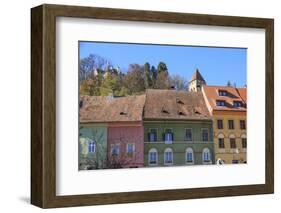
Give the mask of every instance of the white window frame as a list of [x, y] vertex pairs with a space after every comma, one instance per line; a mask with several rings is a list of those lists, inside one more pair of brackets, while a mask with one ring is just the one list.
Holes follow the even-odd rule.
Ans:
[[[211, 152], [209, 148], [208, 149], [207, 147], [203, 149], [202, 152], [202, 160], [203, 164], [212, 164], [211, 156]], [[205, 161], [205, 155], [204, 155], [207, 151], [208, 153], [208, 155], [209, 161]]]
[[[193, 128], [185, 128], [185, 139], [184, 137], [185, 141], [190, 142], [194, 141], [193, 140]], [[186, 137], [186, 130], [191, 130], [191, 140], [187, 140]]]
[[152, 142], [151, 143], [159, 141], [158, 140], [158, 128], [149, 128], [149, 132], [150, 134], [152, 129], [156, 130], [156, 136], [157, 140], [155, 141], [150, 141], [150, 138], [148, 138], [148, 142]]
[[[194, 163], [194, 152], [192, 148], [190, 147], [188, 147], [185, 151], [185, 160], [186, 164], [191, 165], [195, 164]], [[192, 161], [190, 161], [192, 162], [188, 161], [187, 153], [191, 153], [192, 155]]]
[[[148, 165], [151, 166], [157, 166], [158, 164], [158, 152], [156, 148], [151, 148], [148, 153]], [[154, 164], [155, 163], [151, 164], [150, 161], [150, 154], [153, 153], [151, 152], [156, 153], [156, 163]]]
[[[173, 142], [173, 128], [164, 128], [164, 143], [167, 144], [172, 144]], [[172, 133], [171, 138], [172, 136], [171, 141], [166, 141], [166, 130], [171, 130], [171, 135]]]
[[[88, 153], [95, 153], [96, 151], [96, 142], [93, 140], [89, 140], [88, 145]], [[93, 151], [90, 151], [90, 144], [94, 144], [91, 146]]]
[[[210, 133], [208, 128], [201, 128], [201, 141], [204, 142], [209, 142], [210, 140]], [[207, 130], [208, 136], [208, 140], [206, 141], [203, 140], [203, 133], [202, 135], [203, 131], [203, 130]]]
[[[132, 156], [135, 152], [135, 144], [133, 143], [127, 143], [126, 148], [126, 153], [128, 154], [132, 154]], [[129, 153], [129, 145], [132, 145], [132, 153]]]
[[[170, 148], [166, 148], [164, 151], [164, 165], [173, 165], [173, 150]], [[166, 162], [166, 153], [169, 153], [167, 152], [171, 152], [171, 162]]]
[[120, 144], [119, 143], [117, 144], [111, 144], [111, 155], [113, 155], [113, 151], [115, 146], [119, 147], [118, 148], [118, 153], [115, 155], [119, 156], [120, 154]]

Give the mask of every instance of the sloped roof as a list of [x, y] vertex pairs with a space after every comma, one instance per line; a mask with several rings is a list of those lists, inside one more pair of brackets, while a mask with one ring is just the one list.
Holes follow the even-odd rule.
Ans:
[[[247, 89], [245, 88], [237, 88], [225, 86], [209, 86], [203, 85], [203, 91], [208, 102], [210, 107], [214, 110], [229, 111], [246, 111], [247, 103]], [[217, 106], [216, 102], [217, 100], [224, 101], [226, 102], [226, 106]], [[242, 102], [242, 107], [234, 107], [233, 104], [234, 101], [238, 101]], [[220, 96], [219, 94], [219, 90], [226, 91], [228, 95], [226, 96]]]
[[246, 104], [247, 102], [247, 88], [237, 88], [238, 92], [240, 96], [245, 102]]
[[211, 119], [210, 115], [205, 103], [202, 93], [200, 92], [177, 91], [175, 90], [164, 90], [148, 89], [146, 92], [146, 98], [144, 110], [144, 119], [170, 119], [174, 120], [175, 119], [182, 120], [205, 119]]
[[132, 96], [120, 97], [116, 98], [103, 96], [80, 96], [80, 122], [84, 123], [97, 122], [108, 122], [131, 121], [141, 121], [142, 119], [144, 103], [145, 103], [145, 95], [140, 95], [136, 96]]
[[196, 69], [192, 76], [191, 80], [190, 81], [190, 82], [194, 80], [200, 80], [205, 82], [205, 81], [198, 69]]

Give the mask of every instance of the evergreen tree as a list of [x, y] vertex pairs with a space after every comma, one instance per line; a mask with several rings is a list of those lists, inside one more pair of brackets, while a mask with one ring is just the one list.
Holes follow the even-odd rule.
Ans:
[[145, 81], [145, 87], [146, 89], [151, 87], [152, 85], [151, 74], [150, 65], [148, 62], [144, 64]]

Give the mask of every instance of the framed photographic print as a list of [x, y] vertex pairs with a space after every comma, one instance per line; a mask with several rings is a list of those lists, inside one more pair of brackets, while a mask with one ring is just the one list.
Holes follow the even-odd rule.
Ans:
[[32, 105], [31, 178], [31, 204], [44, 208], [169, 200], [274, 193], [274, 188], [274, 24], [273, 19], [193, 14], [149, 11], [55, 5], [42, 5], [31, 9], [31, 59]]

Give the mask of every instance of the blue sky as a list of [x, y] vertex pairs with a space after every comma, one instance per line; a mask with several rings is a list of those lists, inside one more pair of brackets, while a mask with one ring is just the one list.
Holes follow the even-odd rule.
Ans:
[[96, 54], [110, 60], [115, 67], [119, 66], [123, 72], [126, 72], [129, 64], [137, 63], [142, 64], [148, 62], [156, 67], [161, 60], [166, 63], [170, 75], [178, 74], [188, 80], [190, 79], [195, 69], [198, 68], [208, 85], [225, 85], [229, 79], [232, 83], [236, 83], [237, 87], [243, 87], [246, 83], [246, 70], [247, 50], [243, 48], [224, 48], [208, 47], [188, 46], [160, 45], [138, 44], [116, 43], [90, 42], [79, 42], [80, 48], [80, 58], [86, 57], [90, 54]]

